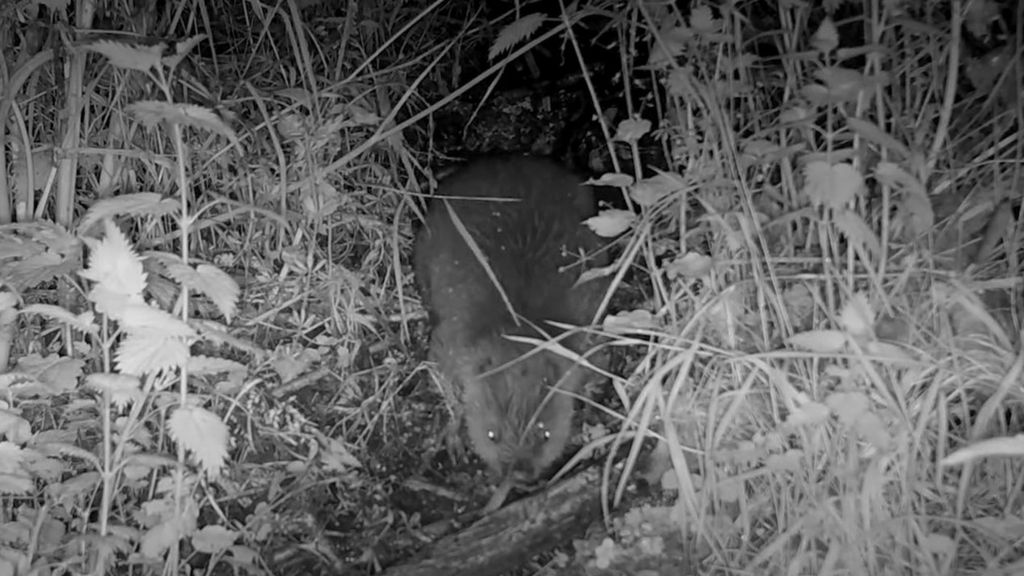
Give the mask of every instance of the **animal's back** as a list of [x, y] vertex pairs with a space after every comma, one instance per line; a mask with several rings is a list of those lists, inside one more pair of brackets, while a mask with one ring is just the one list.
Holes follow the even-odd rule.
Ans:
[[[594, 209], [591, 191], [573, 174], [548, 161], [535, 158], [505, 156], [475, 161], [448, 177], [441, 184], [416, 244], [415, 265], [423, 296], [434, 323], [430, 353], [438, 361], [442, 374], [462, 389], [470, 438], [476, 451], [496, 472], [521, 471], [525, 477], [534, 477], [561, 453], [569, 436], [573, 411], [572, 398], [559, 392], [549, 396], [549, 389], [561, 381], [562, 390], [576, 391], [585, 376], [573, 363], [551, 352], [530, 355], [508, 368], [484, 377], [485, 373], [528, 352], [530, 347], [507, 340], [504, 335], [540, 336], [530, 324], [550, 333], [555, 332], [548, 320], [578, 325], [590, 324], [604, 293], [604, 282], [590, 282], [574, 286], [582, 271], [606, 261], [595, 253], [601, 243], [582, 222]], [[449, 214], [449, 205], [478, 247], [509, 301], [503, 299]], [[508, 310], [509, 303], [525, 322], [517, 325]], [[580, 348], [583, 340], [577, 337], [565, 342], [570, 348]]]
[[579, 178], [550, 161], [528, 157], [502, 156], [472, 162], [443, 181], [428, 215], [416, 252], [416, 269], [434, 316], [459, 324], [468, 338], [501, 323], [511, 322], [506, 304], [451, 219], [442, 197], [447, 200], [486, 258], [514, 310], [530, 321], [554, 320], [578, 324], [589, 323], [597, 305], [592, 301], [593, 285], [574, 291], [573, 286], [583, 268], [581, 255], [591, 253], [591, 268], [600, 257], [593, 255], [600, 242], [581, 221], [594, 214], [591, 189], [581, 185]]

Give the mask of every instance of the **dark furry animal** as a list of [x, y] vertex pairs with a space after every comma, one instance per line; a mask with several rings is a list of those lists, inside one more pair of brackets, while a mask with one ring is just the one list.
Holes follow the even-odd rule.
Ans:
[[[467, 430], [474, 450], [498, 474], [523, 482], [535, 480], [561, 455], [571, 435], [574, 403], [570, 393], [580, 391], [586, 371], [562, 355], [510, 340], [505, 335], [547, 339], [539, 330], [553, 336], [559, 333], [548, 321], [589, 326], [608, 284], [598, 279], [574, 286], [584, 269], [606, 264], [606, 257], [595, 254], [601, 241], [581, 222], [594, 213], [592, 193], [575, 175], [546, 160], [528, 157], [502, 156], [474, 161], [443, 180], [415, 245], [415, 267], [424, 301], [432, 319], [431, 355], [438, 363], [442, 375], [460, 390]], [[493, 281], [450, 216], [449, 205], [477, 245], [509, 302], [503, 300]], [[560, 342], [569, 349], [583, 353], [587, 341], [578, 332]], [[520, 320], [517, 325], [508, 303]]]

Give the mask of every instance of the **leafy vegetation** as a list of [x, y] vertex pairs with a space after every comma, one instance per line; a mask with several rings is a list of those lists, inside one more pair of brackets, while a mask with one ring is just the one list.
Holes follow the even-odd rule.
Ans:
[[[113, 4], [20, 1], [0, 7], [2, 47], [0, 224], [0, 574], [187, 572], [313, 573], [379, 569], [414, 554], [439, 521], [487, 499], [477, 468], [447, 459], [442, 440], [450, 395], [422, 363], [426, 328], [407, 263], [413, 231], [446, 143], [463, 140], [479, 109], [513, 84], [540, 86], [572, 69], [601, 139], [595, 182], [622, 189], [622, 200], [589, 224], [613, 242], [612, 276], [620, 295], [599, 329], [621, 361], [595, 393], [576, 463], [617, 466], [625, 472], [609, 489], [610, 527], [534, 565], [534, 573], [554, 573], [571, 563], [588, 573], [1015, 574], [1022, 559], [1020, 338], [1021, 38], [1022, 7], [1012, 2], [742, 2], [720, 5], [601, 0], [578, 3], [329, 3], [313, 1]], [[626, 498], [639, 478], [657, 487], [655, 498]], [[519, 115], [548, 118], [526, 105]], [[459, 109], [448, 125], [434, 121]]]

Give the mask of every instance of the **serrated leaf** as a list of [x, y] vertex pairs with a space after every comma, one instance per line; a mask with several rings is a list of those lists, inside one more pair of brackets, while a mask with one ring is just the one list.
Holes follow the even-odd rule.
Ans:
[[107, 316], [116, 321], [120, 321], [125, 311], [132, 305], [143, 305], [141, 297], [134, 295], [127, 295], [121, 292], [109, 290], [107, 286], [99, 285], [95, 285], [89, 293], [88, 298], [93, 302], [96, 312]]
[[67, 255], [77, 252], [80, 248], [81, 242], [77, 237], [67, 232], [62, 226], [44, 221], [37, 221], [32, 223], [0, 225], [0, 244], [5, 250], [0, 253], [0, 257], [7, 257], [11, 248], [11, 242], [32, 246], [32, 253], [39, 253], [43, 251], [43, 247], [63, 255]]
[[866, 253], [861, 255], [871, 260], [877, 260], [881, 255], [881, 242], [860, 215], [852, 211], [843, 210], [835, 214], [833, 220], [835, 227], [843, 233], [854, 249]]
[[857, 337], [863, 338], [867, 338], [871, 336], [873, 332], [875, 314], [869, 302], [866, 294], [862, 292], [857, 292], [853, 296], [843, 307], [840, 313], [839, 320], [840, 326], [847, 332]]
[[907, 224], [912, 234], [916, 236], [931, 231], [934, 225], [934, 213], [931, 201], [925, 188], [918, 179], [898, 165], [890, 162], [880, 162], [875, 168], [875, 177], [880, 183], [891, 186], [899, 193], [897, 209], [897, 213]]
[[515, 46], [533, 36], [545, 20], [545, 15], [538, 13], [533, 13], [522, 17], [515, 21], [507, 25], [502, 29], [488, 53], [488, 59], [492, 61], [504, 53], [511, 50]]
[[20, 445], [29, 440], [32, 435], [32, 431], [30, 423], [18, 414], [10, 410], [0, 408], [0, 437], [4, 438], [12, 442]]
[[22, 506], [17, 509], [17, 524], [31, 527], [37, 544], [44, 549], [52, 549], [61, 545], [67, 531], [66, 525], [61, 521], [54, 518], [46, 508], [36, 508], [28, 506]]
[[23, 450], [18, 446], [10, 442], [4, 441], [0, 443], [0, 474], [7, 474], [16, 472], [20, 470], [21, 465], [23, 458]]
[[101, 467], [98, 456], [87, 450], [84, 450], [73, 444], [69, 444], [65, 442], [50, 442], [45, 444], [37, 444], [35, 447], [38, 452], [47, 456], [59, 456], [63, 458], [71, 457], [79, 459], [97, 468]]
[[705, 35], [715, 33], [719, 28], [719, 21], [714, 18], [710, 7], [706, 6], [694, 6], [691, 11], [689, 22], [691, 26], [696, 33]]
[[36, 384], [36, 380], [32, 375], [14, 370], [0, 374], [0, 392], [9, 389], [15, 389], [26, 386]]
[[185, 57], [201, 42], [207, 37], [206, 34], [199, 34], [178, 42], [175, 45], [175, 53], [164, 58], [163, 63], [170, 68], [176, 68]]
[[107, 40], [100, 40], [83, 45], [84, 48], [105, 56], [115, 67], [146, 72], [158, 66], [163, 53], [167, 45], [162, 42], [151, 46], [133, 45]]
[[610, 209], [601, 211], [598, 215], [587, 219], [585, 223], [593, 232], [599, 236], [607, 238], [615, 237], [629, 229], [636, 222], [636, 215], [632, 212], [626, 210]]
[[75, 315], [63, 308], [58, 306], [43, 304], [33, 304], [23, 308], [20, 313], [23, 314], [37, 314], [45, 318], [59, 322], [81, 332], [89, 334], [94, 334], [98, 333], [98, 328], [95, 324], [95, 315], [90, 311]]
[[868, 397], [862, 393], [858, 392], [836, 392], [831, 394], [825, 399], [825, 403], [844, 425], [851, 427], [855, 424], [858, 419], [870, 411], [870, 401]]
[[927, 197], [927, 192], [925, 188], [918, 179], [897, 164], [892, 162], [879, 162], [874, 171], [875, 178], [881, 183], [892, 187], [901, 193], [919, 196]]
[[62, 460], [55, 458], [49, 458], [41, 457], [30, 458], [25, 461], [24, 468], [32, 476], [49, 484], [57, 481], [71, 471], [70, 467]]
[[188, 346], [181, 338], [169, 337], [162, 330], [146, 329], [141, 329], [131, 333], [119, 344], [115, 357], [119, 371], [128, 374], [142, 376], [156, 372], [162, 372], [182, 365], [187, 361], [189, 354]]
[[885, 424], [879, 416], [873, 412], [869, 411], [861, 415], [852, 425], [852, 429], [863, 439], [873, 445], [884, 450], [888, 450], [892, 442], [892, 436], [889, 432]]
[[344, 472], [356, 468], [362, 468], [361, 464], [344, 443], [332, 438], [325, 438], [323, 444], [323, 449], [321, 456], [325, 470], [333, 472]]
[[[0, 259], [5, 260], [16, 260], [34, 256], [39, 254], [46, 250], [41, 243], [20, 237], [12, 234], [13, 235], [0, 235]], [[0, 234], [2, 234], [2, 226], [0, 226]]]
[[201, 553], [214, 554], [220, 554], [231, 546], [239, 538], [239, 533], [235, 531], [230, 530], [218, 525], [213, 525], [204, 527], [192, 535], [192, 543], [196, 550]]
[[209, 298], [217, 307], [229, 324], [235, 312], [240, 292], [239, 286], [231, 276], [214, 266], [206, 264], [201, 264], [196, 269], [198, 276], [198, 282], [194, 287]]
[[139, 101], [128, 105], [125, 109], [144, 125], [151, 128], [163, 122], [169, 122], [219, 134], [227, 138], [234, 144], [239, 144], [238, 139], [232, 128], [225, 123], [218, 114], [209, 108], [192, 104], [159, 102], [161, 101]]
[[69, 259], [55, 252], [49, 251], [11, 263], [0, 266], [0, 280], [10, 284], [19, 290], [24, 290], [52, 280], [62, 275], [75, 272], [79, 266], [76, 260]]
[[813, 205], [836, 209], [843, 207], [860, 195], [866, 190], [863, 177], [853, 166], [847, 163], [840, 163], [831, 165], [824, 161], [816, 160], [808, 163], [805, 169], [805, 176], [804, 193]]
[[188, 338], [196, 337], [195, 331], [187, 324], [177, 317], [155, 307], [142, 303], [133, 303], [126, 305], [121, 315], [121, 321], [122, 327], [129, 331], [145, 330], [161, 334], [167, 337]]
[[141, 301], [146, 282], [146, 276], [141, 262], [125, 236], [110, 220], [105, 220], [105, 234], [102, 240], [88, 239], [87, 243], [90, 248], [89, 263], [87, 268], [80, 272], [81, 276], [96, 283], [97, 287]]
[[796, 334], [786, 340], [787, 343], [794, 347], [818, 353], [827, 354], [833, 354], [841, 352], [845, 349], [848, 337], [844, 332], [833, 330], [814, 330]]
[[173, 199], [164, 197], [156, 193], [132, 193], [99, 200], [94, 203], [82, 218], [77, 228], [78, 234], [86, 234], [96, 222], [109, 218], [128, 216], [151, 216], [158, 217], [173, 214], [179, 209], [179, 203]]
[[57, 482], [46, 486], [46, 495], [58, 501], [62, 501], [73, 502], [82, 497], [94, 493], [99, 483], [99, 472], [88, 471], [62, 482]]
[[[49, 387], [35, 378], [21, 379], [16, 384], [11, 386], [11, 390], [15, 397], [20, 398], [48, 398], [53, 395]], [[0, 390], [4, 387], [0, 385]]]
[[[114, 427], [115, 431], [122, 433], [135, 444], [145, 449], [150, 449], [154, 447], [155, 443], [153, 435], [146, 427], [136, 426], [127, 427], [131, 424], [127, 416], [118, 416], [114, 421]], [[163, 395], [159, 394], [154, 398], [157, 409], [169, 408], [176, 405], [179, 400], [175, 395]], [[129, 445], [129, 451], [135, 448]]]
[[179, 540], [184, 536], [178, 526], [178, 523], [173, 521], [167, 521], [154, 526], [146, 531], [142, 536], [139, 543], [139, 553], [143, 556], [150, 559], [160, 559], [170, 547], [177, 545]]
[[[139, 507], [134, 514], [137, 521], [144, 526], [154, 526], [165, 520], [175, 518], [175, 510], [174, 503], [165, 498], [159, 497], [143, 502]], [[161, 476], [158, 480], [156, 490], [156, 494], [161, 495], [166, 495], [172, 488], [173, 482], [169, 481], [167, 476]], [[184, 478], [184, 482], [187, 486], [190, 482], [190, 478]]]
[[283, 381], [289, 381], [308, 370], [313, 363], [319, 360], [319, 355], [316, 350], [310, 349], [304, 349], [297, 351], [285, 346], [275, 350], [271, 362], [271, 367], [276, 371]]
[[37, 377], [47, 388], [53, 394], [60, 394], [74, 390], [83, 372], [85, 361], [79, 358], [55, 357], [47, 368], [40, 373]]
[[231, 346], [253, 356], [262, 361], [268, 356], [268, 352], [258, 346], [254, 342], [236, 336], [228, 331], [225, 326], [210, 320], [193, 320], [192, 324], [199, 333], [203, 340], [219, 346], [224, 345]]
[[141, 382], [138, 377], [127, 374], [107, 373], [95, 373], [87, 375], [84, 382], [86, 386], [98, 392], [109, 394], [110, 402], [120, 410], [124, 409], [128, 404], [142, 400], [144, 396], [141, 387]]
[[[34, 490], [35, 483], [30, 475], [25, 472], [13, 473], [0, 475], [0, 494], [25, 495]], [[2, 453], [0, 453], [0, 457], [3, 457]]]
[[148, 259], [144, 261], [144, 266], [148, 276], [147, 285], [147, 297], [158, 307], [165, 310], [171, 309], [175, 306], [180, 290], [180, 285], [165, 277], [166, 273], [166, 269], [161, 265], [155, 263]]
[[218, 477], [224, 465], [227, 455], [229, 435], [228, 428], [217, 415], [199, 407], [186, 407], [175, 410], [170, 419], [168, 429], [172, 437], [193, 454], [199, 464], [210, 477]]
[[837, 47], [839, 43], [838, 32], [834, 23], [830, 17], [826, 16], [822, 21], [811, 40], [811, 44], [820, 54], [828, 54]]
[[145, 254], [147, 261], [157, 265], [157, 269], [164, 275], [168, 277], [181, 286], [190, 287], [195, 283], [197, 274], [195, 270], [190, 266], [181, 261], [180, 257], [174, 254], [170, 254], [165, 252], [153, 251]]
[[875, 123], [855, 117], [848, 117], [846, 121], [849, 128], [864, 139], [877, 145], [881, 148], [892, 151], [900, 155], [904, 158], [911, 158], [911, 152], [906, 146], [884, 131]]

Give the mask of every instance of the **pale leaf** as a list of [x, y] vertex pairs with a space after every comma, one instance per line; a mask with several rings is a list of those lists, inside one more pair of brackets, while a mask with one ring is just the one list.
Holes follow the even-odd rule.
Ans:
[[82, 46], [86, 49], [96, 52], [104, 56], [116, 67], [146, 72], [159, 65], [163, 52], [166, 48], [166, 44], [160, 43], [150, 46], [134, 45], [108, 40], [99, 40]]
[[585, 182], [585, 184], [601, 186], [620, 187], [626, 187], [632, 185], [634, 181], [633, 177], [627, 174], [615, 173], [606, 173], [597, 179], [590, 179]]
[[218, 477], [224, 465], [227, 455], [229, 435], [227, 427], [217, 415], [200, 407], [188, 407], [175, 410], [170, 419], [169, 430], [172, 437], [189, 451], [207, 474], [212, 477]]
[[826, 16], [822, 21], [811, 40], [811, 45], [819, 52], [823, 54], [828, 54], [839, 45], [839, 40], [837, 28], [831, 18]]
[[92, 204], [81, 220], [77, 228], [79, 234], [85, 233], [97, 222], [109, 218], [128, 216], [163, 216], [174, 213], [179, 208], [179, 203], [174, 200], [153, 192], [127, 194], [101, 199]]
[[531, 13], [509, 24], [502, 29], [488, 53], [488, 59], [492, 61], [522, 42], [533, 36], [546, 19], [542, 13]]
[[798, 426], [824, 423], [830, 415], [830, 411], [826, 405], [815, 402], [808, 402], [794, 408], [787, 417], [785, 421], [787, 426]]
[[219, 134], [227, 138], [234, 144], [238, 144], [238, 139], [233, 129], [225, 123], [218, 114], [209, 108], [193, 104], [175, 103], [170, 103], [158, 101], [139, 101], [128, 105], [125, 109], [147, 127], [153, 127], [163, 122], [168, 122], [188, 126], [202, 130]]
[[95, 318], [93, 314], [89, 312], [76, 315], [59, 306], [44, 304], [33, 304], [24, 307], [21, 311], [22, 314], [37, 314], [45, 318], [59, 322], [81, 332], [95, 334], [99, 330], [94, 323]]
[[853, 211], [841, 210], [834, 215], [833, 223], [846, 237], [853, 248], [861, 252], [867, 251], [860, 256], [877, 260], [881, 255], [881, 244], [879, 239], [860, 215]]
[[786, 340], [791, 345], [795, 347], [813, 352], [825, 354], [834, 354], [843, 351], [845, 348], [848, 336], [843, 332], [832, 330], [814, 330], [796, 334]]
[[636, 215], [632, 212], [624, 210], [612, 209], [601, 211], [598, 215], [585, 220], [586, 225], [598, 236], [609, 238], [617, 236], [630, 228], [636, 220]]
[[90, 239], [86, 241], [90, 247], [89, 263], [87, 268], [79, 274], [85, 278], [94, 282], [107, 289], [123, 295], [140, 297], [145, 288], [146, 278], [141, 261], [134, 252], [127, 239], [122, 233], [110, 220], [105, 220], [105, 234], [102, 240]]
[[650, 121], [642, 118], [628, 118], [621, 121], [618, 126], [613, 140], [629, 143], [634, 143], [639, 141], [641, 137], [650, 132], [652, 125]]
[[657, 175], [639, 181], [630, 188], [630, 197], [641, 206], [652, 206], [662, 199], [669, 195], [683, 190], [685, 186], [683, 181], [678, 175], [662, 171]]
[[840, 313], [839, 323], [842, 328], [849, 333], [857, 337], [866, 338], [872, 335], [874, 323], [875, 314], [868, 300], [867, 295], [863, 292], [857, 292], [844, 306]]
[[141, 376], [155, 372], [162, 372], [182, 365], [187, 361], [189, 354], [188, 346], [181, 338], [169, 337], [162, 331], [151, 329], [140, 329], [129, 334], [120, 344], [115, 355], [118, 371], [132, 375]]
[[191, 540], [194, 547], [197, 552], [207, 554], [219, 554], [223, 552], [237, 540], [240, 534], [236, 532], [218, 525], [211, 525], [203, 528], [195, 532], [192, 536]]

